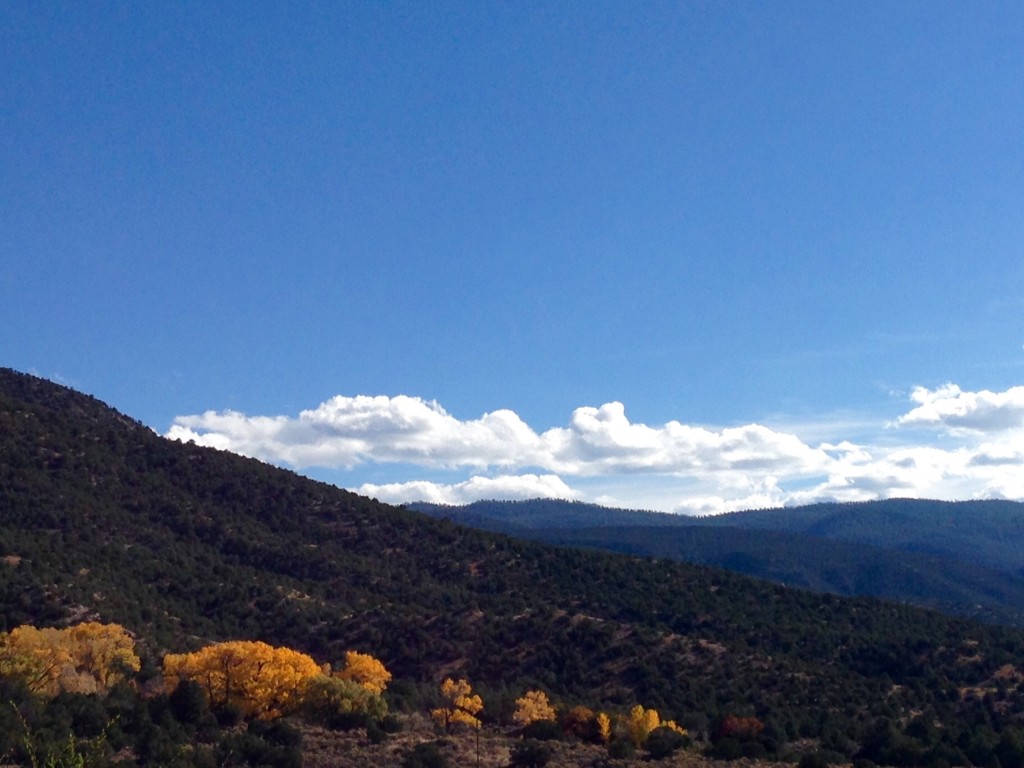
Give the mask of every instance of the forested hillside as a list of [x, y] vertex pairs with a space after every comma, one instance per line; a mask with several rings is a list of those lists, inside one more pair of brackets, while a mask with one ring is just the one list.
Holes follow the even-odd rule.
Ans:
[[859, 753], [906, 765], [989, 757], [1001, 740], [1020, 739], [1022, 633], [892, 604], [811, 594], [712, 569], [659, 560], [547, 546], [474, 530], [386, 505], [235, 455], [166, 440], [92, 398], [36, 378], [3, 370], [0, 374], [0, 630], [27, 623], [67, 625], [87, 618], [120, 623], [138, 639], [142, 656], [194, 649], [209, 642], [241, 638], [288, 646], [322, 660], [340, 660], [348, 648], [373, 653], [395, 674], [395, 704], [414, 705], [419, 691], [450, 675], [466, 676], [492, 702], [505, 692], [540, 686], [559, 700], [615, 708], [642, 702], [708, 736], [728, 716], [756, 716], [777, 745], [808, 737], [847, 757]]
[[1024, 551], [1024, 503], [1003, 501], [948, 502], [900, 499], [852, 504], [819, 504], [806, 507], [750, 511], [702, 518], [618, 509], [552, 499], [524, 501], [483, 501], [461, 507], [416, 503], [408, 507], [485, 530], [498, 531], [546, 543], [589, 548], [710, 565], [796, 587], [849, 596], [870, 596], [905, 602], [988, 622], [1024, 626], [1024, 577], [1020, 568]]

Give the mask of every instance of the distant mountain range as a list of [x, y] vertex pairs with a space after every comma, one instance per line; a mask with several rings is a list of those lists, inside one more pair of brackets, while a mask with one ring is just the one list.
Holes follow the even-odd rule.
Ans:
[[1024, 626], [1024, 503], [997, 500], [960, 502], [896, 499], [852, 504], [818, 504], [804, 507], [740, 512], [711, 517], [696, 517], [612, 508], [563, 500], [485, 501], [459, 507], [421, 503], [408, 505], [413, 509], [481, 529], [502, 532], [551, 544], [580, 547], [715, 566], [790, 586], [843, 595], [862, 595], [901, 601], [990, 622]]
[[[759, 742], [729, 747], [732, 754], [781, 756], [786, 745], [815, 743], [836, 763], [859, 756], [887, 766], [1018, 765], [1024, 760], [1024, 672], [1024, 632], [868, 598], [846, 598], [783, 587], [721, 570], [662, 559], [591, 551], [596, 546], [709, 549], [699, 538], [722, 531], [721, 558], [741, 566], [746, 549], [764, 559], [803, 543], [805, 561], [848, 542], [794, 533], [723, 527], [723, 521], [698, 521], [550, 503], [496, 506], [486, 515], [477, 507], [465, 514], [534, 537], [562, 538], [558, 547], [483, 531], [394, 507], [231, 453], [170, 441], [87, 395], [35, 377], [0, 368], [0, 632], [21, 624], [64, 625], [85, 619], [119, 622], [132, 633], [144, 658], [142, 675], [158, 676], [158, 654], [227, 639], [259, 640], [300, 650], [320, 661], [336, 662], [351, 648], [378, 656], [396, 676], [387, 693], [394, 707], [422, 711], [437, 699], [437, 683], [447, 675], [468, 677], [483, 697], [492, 722], [507, 716], [515, 698], [528, 688], [542, 688], [562, 705], [584, 704], [621, 712], [642, 703], [708, 737], [731, 716], [757, 719]], [[807, 571], [779, 562], [789, 581], [817, 578], [831, 566], [830, 581], [870, 582], [867, 562], [853, 550], [838, 550]], [[434, 514], [459, 520], [462, 510], [434, 510]], [[608, 520], [628, 520], [629, 527], [608, 526]], [[557, 526], [528, 528], [525, 520]]]

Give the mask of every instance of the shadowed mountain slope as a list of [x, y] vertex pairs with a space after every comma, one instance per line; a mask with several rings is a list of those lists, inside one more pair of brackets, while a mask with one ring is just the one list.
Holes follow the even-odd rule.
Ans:
[[823, 504], [791, 509], [751, 511], [703, 518], [606, 508], [577, 502], [542, 500], [516, 502], [486, 501], [460, 507], [416, 503], [408, 506], [432, 515], [486, 530], [500, 531], [551, 544], [582, 547], [710, 565], [796, 587], [843, 595], [864, 595], [905, 602], [990, 622], [1024, 626], [1024, 579], [1018, 569], [1024, 555], [1024, 503], [999, 501], [947, 502], [899, 499], [855, 504]]

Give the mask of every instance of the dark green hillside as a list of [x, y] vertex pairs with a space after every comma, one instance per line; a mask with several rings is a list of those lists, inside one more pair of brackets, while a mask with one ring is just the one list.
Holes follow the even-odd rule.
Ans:
[[935, 554], [1013, 572], [1024, 573], [1024, 504], [1012, 501], [990, 500], [951, 502], [908, 499], [893, 499], [852, 504], [819, 504], [796, 508], [741, 512], [703, 519], [702, 524], [763, 530], [775, 530], [869, 544], [895, 550]]
[[[1024, 656], [1024, 634], [896, 605], [791, 590], [717, 570], [664, 561], [550, 547], [481, 532], [384, 505], [236, 455], [170, 442], [89, 397], [39, 379], [4, 370], [0, 374], [0, 627], [92, 616], [123, 623], [153, 650], [184, 648], [208, 639], [247, 638], [288, 645], [329, 661], [352, 647], [380, 656], [401, 681], [435, 680], [454, 671], [469, 676], [486, 696], [539, 684], [560, 698], [615, 706], [639, 702], [704, 728], [726, 714], [754, 714], [766, 722], [775, 741], [819, 736], [829, 748], [851, 755], [874, 733], [907, 739], [908, 765], [942, 744], [951, 765], [972, 746], [973, 735], [1005, 732], [1024, 715], [1017, 667]], [[913, 717], [921, 714], [944, 725], [915, 735]]]
[[988, 622], [1024, 626], [1024, 578], [998, 570], [936, 556], [909, 552], [897, 553], [870, 545], [769, 530], [727, 529], [696, 526], [675, 527], [623, 526], [619, 527], [568, 529], [525, 529], [520, 534], [543, 543], [591, 548], [634, 555], [664, 558], [717, 567], [798, 588], [849, 596], [870, 596], [909, 603]]
[[460, 506], [454, 506], [421, 502], [410, 503], [407, 507], [436, 517], [490, 530], [506, 530], [515, 531], [532, 528], [557, 529], [615, 526], [683, 526], [693, 524], [693, 519], [673, 514], [605, 507], [588, 503], [555, 499], [534, 499], [523, 501], [507, 501], [483, 500]]
[[983, 621], [1024, 626], [1024, 577], [1015, 566], [1024, 556], [1024, 505], [1016, 502], [948, 502], [895, 500], [854, 504], [823, 504], [800, 508], [743, 512], [703, 518], [606, 508], [577, 502], [538, 499], [527, 501], [481, 501], [461, 508], [417, 503], [409, 507], [484, 530], [504, 532], [547, 543], [587, 547], [634, 555], [661, 557], [718, 567], [792, 586], [848, 596], [861, 595], [901, 601]]
[[597, 505], [553, 499], [538, 499], [526, 501], [482, 501], [460, 507], [415, 502], [408, 507], [436, 516], [487, 528], [510, 528], [561, 529], [621, 526], [696, 526], [768, 530], [868, 544], [884, 549], [932, 554], [1000, 570], [1016, 572], [1024, 571], [1024, 502], [998, 500], [948, 502], [931, 500], [897, 499], [842, 504], [824, 503], [792, 508], [755, 510], [701, 517], [609, 508]]

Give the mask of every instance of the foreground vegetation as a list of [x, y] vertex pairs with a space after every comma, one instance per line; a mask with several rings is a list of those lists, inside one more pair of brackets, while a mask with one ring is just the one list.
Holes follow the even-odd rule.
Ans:
[[[10, 699], [6, 718], [0, 716], [0, 753], [13, 761], [34, 766], [155, 764], [188, 766], [259, 765], [290, 766], [302, 764], [303, 730], [318, 727], [336, 732], [362, 729], [368, 741], [378, 744], [402, 729], [404, 719], [389, 715], [384, 693], [393, 676], [376, 657], [351, 650], [338, 670], [291, 649], [250, 641], [217, 642], [190, 653], [164, 655], [161, 680], [144, 680], [133, 640], [123, 627], [89, 622], [62, 629], [21, 626], [0, 636], [0, 680]], [[540, 766], [548, 763], [554, 750], [540, 742], [571, 738], [606, 747], [609, 754], [626, 758], [642, 747], [652, 757], [666, 757], [690, 743], [685, 730], [672, 721], [662, 721], [657, 711], [638, 705], [618, 717], [577, 705], [560, 718], [544, 690], [529, 690], [516, 700], [512, 720], [523, 739], [508, 751], [511, 766]], [[411, 745], [401, 761], [407, 766], [446, 764], [441, 746], [454, 744], [449, 737], [471, 729], [479, 755], [485, 703], [467, 680], [446, 678], [434, 698], [433, 735]]]
[[[230, 721], [210, 696], [197, 723], [175, 716], [162, 672], [165, 655], [197, 653], [212, 644], [243, 640], [287, 648], [343, 670], [350, 649], [372, 652], [394, 676], [385, 696], [390, 716], [419, 718], [444, 705], [439, 687], [446, 678], [471, 681], [484, 733], [514, 727], [515, 702], [529, 690], [544, 691], [563, 715], [578, 706], [621, 719], [639, 704], [686, 729], [696, 744], [722, 757], [771, 757], [794, 760], [810, 752], [830, 761], [859, 759], [900, 766], [1020, 765], [1024, 634], [892, 604], [800, 592], [716, 570], [657, 560], [555, 548], [472, 530], [386, 505], [238, 456], [165, 440], [92, 398], [32, 377], [4, 370], [0, 385], [0, 631], [25, 626], [69, 628], [85, 622], [118, 623], [134, 638], [141, 669], [106, 692], [65, 691], [47, 700], [8, 678], [4, 699], [19, 702], [18, 713], [3, 714], [9, 733], [53, 736], [98, 739], [145, 765], [177, 760], [177, 746], [198, 740], [217, 761], [250, 749], [232, 739], [287, 741], [288, 718]], [[326, 725], [305, 723], [306, 735]]]

